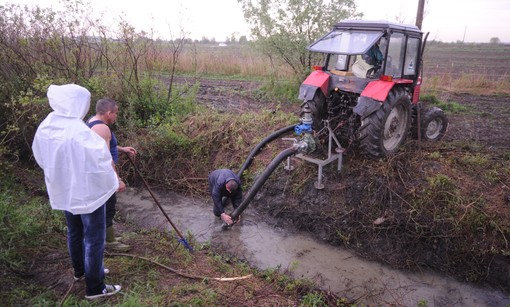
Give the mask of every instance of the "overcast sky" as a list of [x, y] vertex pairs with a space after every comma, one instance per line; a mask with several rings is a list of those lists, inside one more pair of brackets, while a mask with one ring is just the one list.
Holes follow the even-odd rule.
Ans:
[[[218, 41], [222, 41], [231, 36], [235, 32], [249, 37], [249, 31], [243, 16], [240, 4], [235, 0], [144, 0], [140, 1], [118, 0], [89, 0], [98, 12], [105, 11], [111, 16], [116, 17], [123, 12], [129, 22], [140, 29], [148, 30], [152, 26], [156, 28], [162, 36], [171, 32], [174, 36], [178, 36], [181, 28], [188, 32], [190, 38], [199, 39], [203, 37], [214, 38]], [[468, 42], [489, 42], [490, 38], [497, 37], [503, 42], [510, 42], [510, 0], [426, 0], [426, 5], [422, 31], [430, 32], [429, 40], [433, 39], [445, 42], [463, 41]], [[364, 13], [364, 20], [378, 20], [403, 21], [414, 25], [417, 11], [418, 0], [355, 0], [358, 7], [358, 11]], [[58, 6], [59, 0], [20, 0], [10, 1], [0, 0], [0, 4], [10, 3], [29, 4], [35, 3], [41, 6]]]

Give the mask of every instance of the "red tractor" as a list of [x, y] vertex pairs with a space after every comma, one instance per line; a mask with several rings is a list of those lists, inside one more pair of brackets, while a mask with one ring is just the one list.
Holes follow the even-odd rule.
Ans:
[[[391, 23], [354, 20], [337, 23], [330, 32], [309, 46], [308, 50], [324, 54], [324, 65], [316, 66], [300, 87], [299, 98], [303, 100], [300, 124], [286, 127], [272, 133], [259, 143], [251, 152], [238, 173], [239, 178], [250, 165], [255, 155], [268, 143], [292, 131], [299, 135], [301, 139], [291, 138], [285, 139], [294, 142], [292, 146], [279, 153], [263, 172], [259, 175], [240, 206], [230, 215], [234, 220], [242, 213], [267, 179], [280, 163], [287, 159], [286, 169], [291, 170], [290, 157], [295, 156], [318, 166], [318, 176], [314, 186], [318, 189], [324, 189], [322, 167], [336, 161], [340, 172], [344, 148], [357, 141], [367, 154], [376, 158], [384, 157], [396, 152], [409, 134], [417, 138], [434, 141], [441, 139], [446, 132], [448, 121], [443, 111], [436, 107], [422, 109], [419, 100], [423, 51], [426, 39], [416, 26]], [[316, 150], [318, 144], [327, 144], [327, 158], [323, 160], [309, 155]]]
[[302, 121], [294, 130], [299, 134], [313, 134], [315, 138], [325, 140], [332, 133], [335, 141], [345, 147], [356, 140], [365, 153], [372, 157], [379, 158], [396, 153], [409, 134], [416, 138], [433, 141], [441, 139], [445, 134], [448, 124], [447, 118], [442, 110], [436, 107], [422, 109], [419, 101], [422, 66], [422, 59], [426, 38], [416, 26], [377, 21], [350, 20], [336, 23], [331, 31], [309, 46], [307, 50], [324, 54], [323, 66], [315, 66], [313, 71], [304, 81], [300, 87], [299, 96], [304, 102], [302, 106]]

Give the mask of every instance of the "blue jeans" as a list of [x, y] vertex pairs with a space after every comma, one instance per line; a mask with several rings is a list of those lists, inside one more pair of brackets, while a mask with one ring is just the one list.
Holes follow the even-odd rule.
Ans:
[[103, 205], [90, 214], [74, 215], [64, 210], [69, 234], [67, 238], [69, 252], [74, 270], [75, 277], [80, 277], [85, 275], [86, 287], [86, 295], [93, 295], [100, 294], [105, 287], [104, 280], [105, 276], [103, 263], [104, 259], [105, 237], [106, 226], [105, 225], [105, 205]]

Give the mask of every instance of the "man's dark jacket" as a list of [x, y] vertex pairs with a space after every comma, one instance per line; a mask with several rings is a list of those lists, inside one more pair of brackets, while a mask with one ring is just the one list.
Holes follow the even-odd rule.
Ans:
[[[242, 190], [240, 178], [232, 171], [228, 169], [219, 169], [210, 173], [208, 177], [210, 191], [214, 204], [214, 214], [219, 217], [224, 211], [224, 205], [222, 202], [222, 197], [226, 197], [231, 199], [234, 209], [240, 205], [242, 201]], [[237, 190], [233, 193], [229, 193], [226, 188], [226, 183], [231, 180], [237, 181], [238, 186]]]

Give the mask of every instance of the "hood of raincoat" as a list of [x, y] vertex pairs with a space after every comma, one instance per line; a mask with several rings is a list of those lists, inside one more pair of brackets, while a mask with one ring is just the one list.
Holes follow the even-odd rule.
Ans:
[[87, 127], [83, 120], [90, 107], [90, 92], [83, 87], [73, 84], [65, 85], [51, 85], [48, 90], [49, 105], [53, 110], [41, 123], [36, 132], [32, 146], [34, 156], [38, 164], [44, 171], [46, 186], [51, 205], [53, 209], [69, 211], [73, 214], [86, 214], [94, 211], [106, 202], [106, 200], [118, 189], [118, 181], [117, 176], [113, 168], [111, 156], [106, 143], [100, 136]]
[[69, 84], [65, 85], [51, 85], [48, 89], [47, 95], [50, 107], [53, 109], [55, 114], [60, 116], [72, 118], [83, 119], [89, 110], [90, 106], [90, 92], [86, 89], [80, 86], [73, 84]]

